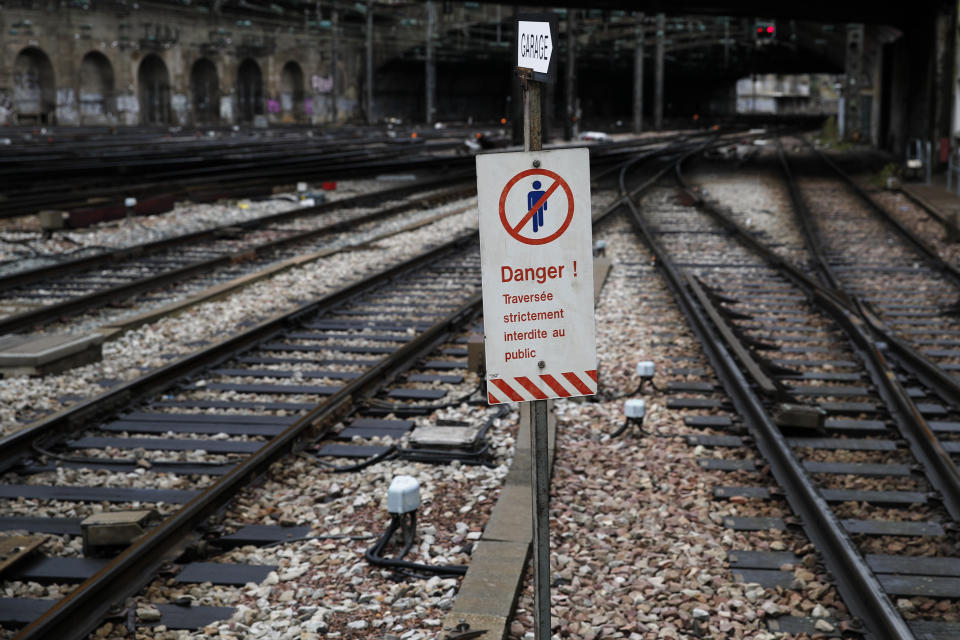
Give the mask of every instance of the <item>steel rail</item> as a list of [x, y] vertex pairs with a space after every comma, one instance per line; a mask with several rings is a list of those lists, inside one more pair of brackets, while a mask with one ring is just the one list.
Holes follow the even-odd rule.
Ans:
[[880, 640], [908, 640], [915, 637], [909, 627], [885, 593], [877, 579], [834, 514], [796, 458], [783, 435], [770, 418], [731, 354], [717, 337], [710, 324], [685, 285], [684, 277], [655, 237], [653, 232], [632, 198], [627, 201], [633, 226], [654, 253], [659, 267], [715, 370], [724, 388], [745, 422], [757, 446], [771, 466], [771, 473], [785, 492], [786, 499], [795, 513], [800, 516], [804, 530], [821, 554], [827, 567], [834, 574], [837, 588], [853, 616], [865, 626], [867, 631]]

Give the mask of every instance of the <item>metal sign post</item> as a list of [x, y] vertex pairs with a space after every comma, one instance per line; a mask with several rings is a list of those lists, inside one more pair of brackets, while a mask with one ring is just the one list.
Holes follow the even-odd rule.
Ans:
[[[549, 640], [551, 636], [550, 589], [549, 504], [549, 474], [548, 411], [547, 400], [534, 400], [530, 408], [531, 450], [532, 459], [531, 472], [533, 535], [535, 640]], [[542, 151], [541, 85], [529, 77], [522, 75], [522, 84], [524, 108], [524, 151]]]

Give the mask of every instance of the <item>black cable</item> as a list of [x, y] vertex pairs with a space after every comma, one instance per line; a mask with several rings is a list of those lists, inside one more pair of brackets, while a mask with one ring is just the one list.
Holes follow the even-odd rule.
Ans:
[[[641, 436], [649, 436], [660, 437], [660, 433], [654, 433], [643, 428], [643, 422], [628, 418], [624, 418], [623, 424], [618, 427], [617, 430], [610, 434], [610, 438], [616, 438], [624, 434], [632, 422], [637, 422], [637, 431], [639, 431]], [[673, 437], [672, 433], [671, 435], [663, 437]]]
[[374, 565], [398, 570], [409, 575], [410, 571], [440, 575], [465, 575], [468, 567], [459, 565], [429, 565], [407, 561], [400, 559], [409, 551], [413, 543], [412, 527], [415, 527], [416, 517], [414, 512], [410, 512], [410, 520], [411, 534], [409, 540], [397, 558], [386, 558], [382, 556], [383, 551], [396, 531], [403, 525], [403, 514], [392, 514], [390, 525], [374, 546], [366, 550], [365, 555], [366, 560]]
[[448, 463], [454, 460], [458, 460], [465, 464], [478, 464], [493, 468], [497, 466], [485, 456], [491, 448], [486, 444], [478, 450], [459, 454], [454, 451], [447, 450], [411, 448], [398, 449], [397, 453], [399, 458], [406, 460], [414, 461]]
[[39, 250], [29, 244], [35, 240], [30, 238], [24, 239], [20, 239], [0, 238], [1, 241], [6, 244], [13, 245], [24, 248], [31, 252], [31, 257], [41, 257], [42, 255]]
[[617, 430], [610, 434], [611, 438], [616, 438], [623, 434], [629, 427], [631, 422], [629, 419], [625, 419], [623, 423]]
[[367, 467], [393, 457], [397, 454], [398, 446], [392, 445], [385, 451], [369, 458], [357, 464], [340, 466], [320, 460], [315, 455], [310, 455], [316, 463], [328, 468], [337, 473], [343, 473], [361, 470]]

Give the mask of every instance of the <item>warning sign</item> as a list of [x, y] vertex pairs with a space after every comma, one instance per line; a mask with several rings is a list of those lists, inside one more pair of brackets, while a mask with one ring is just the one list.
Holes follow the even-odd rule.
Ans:
[[488, 401], [492, 404], [595, 394], [597, 387], [592, 258], [592, 220], [589, 183], [589, 156], [586, 148], [545, 151], [477, 155], [478, 189]]

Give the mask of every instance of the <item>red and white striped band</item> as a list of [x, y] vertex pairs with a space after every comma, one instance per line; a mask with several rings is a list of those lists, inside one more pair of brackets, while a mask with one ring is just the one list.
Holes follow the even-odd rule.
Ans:
[[556, 375], [546, 374], [533, 377], [522, 376], [506, 379], [496, 378], [488, 381], [488, 404], [494, 404], [570, 397], [577, 396], [592, 395], [596, 393], [598, 375], [595, 369], [581, 372], [567, 372]]

